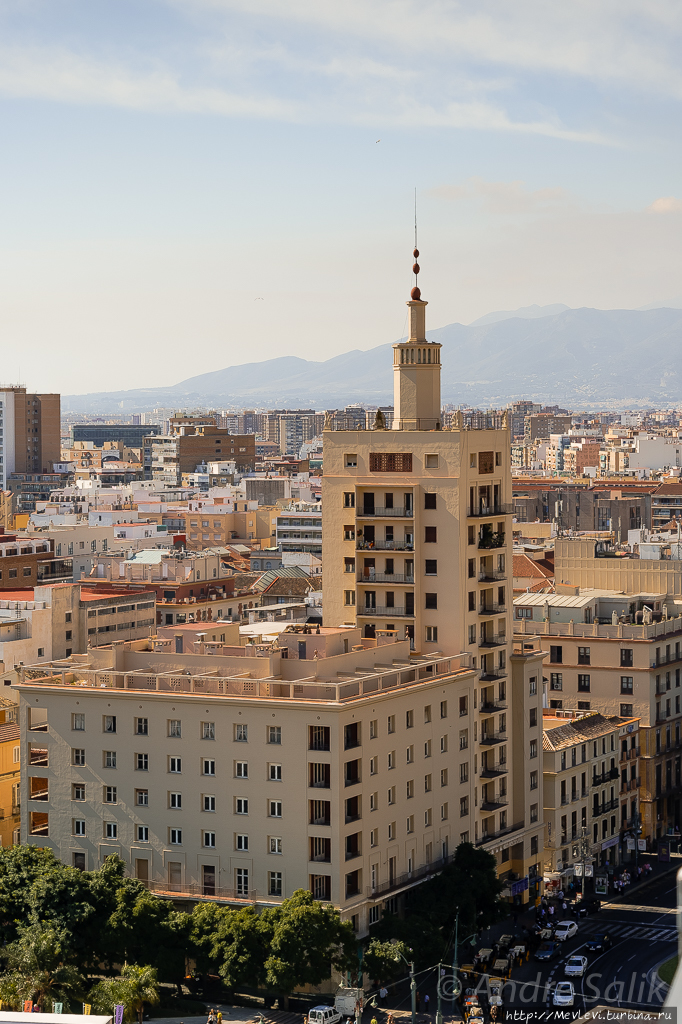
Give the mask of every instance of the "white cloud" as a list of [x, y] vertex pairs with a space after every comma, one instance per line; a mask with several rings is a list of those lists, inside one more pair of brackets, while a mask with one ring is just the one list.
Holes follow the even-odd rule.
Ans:
[[553, 208], [565, 208], [568, 203], [575, 203], [575, 199], [565, 189], [557, 187], [540, 189], [532, 191], [525, 190], [523, 181], [501, 182], [489, 182], [477, 177], [473, 177], [462, 185], [443, 185], [432, 188], [426, 194], [433, 198], [454, 201], [480, 199], [489, 212], [497, 214], [511, 214], [526, 213]]
[[657, 214], [676, 213], [682, 212], [682, 200], [672, 197], [659, 197], [647, 208], [647, 212], [651, 212]]

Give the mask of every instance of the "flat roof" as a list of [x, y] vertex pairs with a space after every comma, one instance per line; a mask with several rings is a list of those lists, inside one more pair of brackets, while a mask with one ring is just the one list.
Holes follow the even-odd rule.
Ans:
[[27, 589], [8, 590], [0, 589], [0, 602], [5, 601], [34, 601], [34, 588], [25, 588]]
[[623, 591], [590, 589], [582, 590], [578, 595], [520, 593], [514, 599], [514, 604], [519, 604], [535, 606], [542, 606], [546, 603], [553, 607], [583, 607], [596, 599], [613, 599], [631, 600], [636, 599], [665, 600], [667, 596], [665, 593], [652, 593], [640, 592], [633, 594], [629, 594]]

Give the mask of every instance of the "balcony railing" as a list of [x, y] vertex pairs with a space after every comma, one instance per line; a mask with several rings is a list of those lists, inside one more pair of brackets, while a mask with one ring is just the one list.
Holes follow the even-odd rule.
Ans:
[[505, 571], [481, 570], [477, 577], [479, 582], [497, 582], [505, 580], [507, 575]]
[[524, 827], [524, 821], [507, 826], [495, 832], [484, 832], [480, 838], [476, 840], [475, 845], [479, 846], [513, 832], [520, 830]]
[[487, 634], [479, 637], [478, 646], [482, 648], [492, 648], [505, 645], [507, 642], [506, 634]]
[[515, 510], [514, 504], [510, 503], [501, 503], [493, 505], [480, 505], [469, 507], [467, 513], [468, 517], [492, 517], [502, 515], [513, 514]]
[[357, 518], [371, 518], [375, 517], [392, 518], [412, 518], [414, 514], [413, 509], [397, 506], [385, 507], [376, 506], [372, 507], [362, 507], [357, 510]]
[[370, 584], [375, 582], [382, 583], [399, 583], [414, 584], [414, 574], [388, 573], [384, 573], [376, 572], [372, 574], [365, 571], [358, 574], [357, 578], [360, 583]]
[[635, 759], [639, 757], [642, 749], [638, 746], [628, 750], [624, 752], [621, 752], [620, 759], [621, 762], [630, 760]]
[[481, 805], [481, 809], [484, 811], [493, 811], [508, 805], [508, 801], [503, 798], [494, 798], [491, 800], [484, 800]]
[[618, 769], [614, 767], [614, 768], [599, 775], [595, 774], [592, 778], [592, 786], [602, 785], [619, 778], [619, 773]]
[[365, 617], [414, 617], [414, 610], [407, 610], [403, 607], [393, 606], [381, 606], [371, 607], [366, 606], [358, 608], [358, 615]]
[[368, 542], [361, 538], [356, 539], [356, 550], [385, 550], [414, 551], [414, 546], [413, 542], [395, 541], [374, 541]]
[[490, 745], [506, 741], [507, 737], [506, 731], [504, 732], [482, 732], [480, 742], [485, 745]]
[[481, 615], [486, 615], [501, 614], [506, 612], [506, 604], [481, 604], [477, 612]]
[[406, 887], [412, 883], [442, 871], [445, 866], [452, 861], [454, 854], [444, 858], [440, 858], [413, 870], [413, 871], [400, 874], [371, 886], [366, 887], [366, 894], [369, 898], [381, 896], [393, 890]]
[[507, 774], [508, 770], [505, 764], [501, 763], [491, 767], [482, 768], [480, 775], [481, 779], [492, 779]]
[[495, 700], [491, 702], [485, 701], [481, 701], [479, 708], [482, 714], [493, 714], [497, 712], [507, 710], [508, 704], [503, 700]]
[[495, 533], [491, 537], [481, 538], [478, 543], [478, 549], [485, 550], [495, 549], [503, 547], [505, 544], [505, 535]]
[[284, 897], [266, 894], [256, 889], [238, 889], [206, 884], [191, 883], [187, 884], [176, 884], [165, 882], [158, 882], [143, 880], [142, 884], [149, 890], [162, 897], [172, 897], [178, 895], [193, 897], [207, 897], [222, 901], [235, 901], [241, 903], [269, 903], [280, 904]]
[[507, 674], [506, 670], [502, 669], [498, 669], [493, 671], [481, 671], [478, 678], [482, 681], [493, 681], [506, 678]]

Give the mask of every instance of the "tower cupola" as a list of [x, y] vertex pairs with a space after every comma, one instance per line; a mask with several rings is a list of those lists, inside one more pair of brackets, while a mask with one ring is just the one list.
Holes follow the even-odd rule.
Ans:
[[407, 340], [393, 345], [394, 385], [394, 411], [393, 430], [428, 430], [441, 429], [440, 378], [440, 344], [427, 341], [425, 325], [425, 308], [428, 303], [421, 299], [421, 292], [417, 283], [420, 267], [418, 262], [419, 252], [415, 247], [413, 254], [415, 262], [412, 269], [415, 276], [415, 284], [411, 291], [411, 298], [407, 303], [408, 309], [409, 328]]

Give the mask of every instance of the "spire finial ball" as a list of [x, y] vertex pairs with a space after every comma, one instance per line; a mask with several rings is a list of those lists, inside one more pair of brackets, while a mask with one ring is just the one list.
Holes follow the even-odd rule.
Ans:
[[415, 275], [418, 275], [420, 271], [420, 267], [418, 263], [416, 261], [413, 265], [413, 266], [412, 270]]
[[415, 259], [419, 257], [419, 251], [416, 247], [413, 251], [413, 255], [415, 258]]
[[411, 291], [411, 299], [416, 301], [421, 299], [421, 293], [419, 287], [414, 286]]

